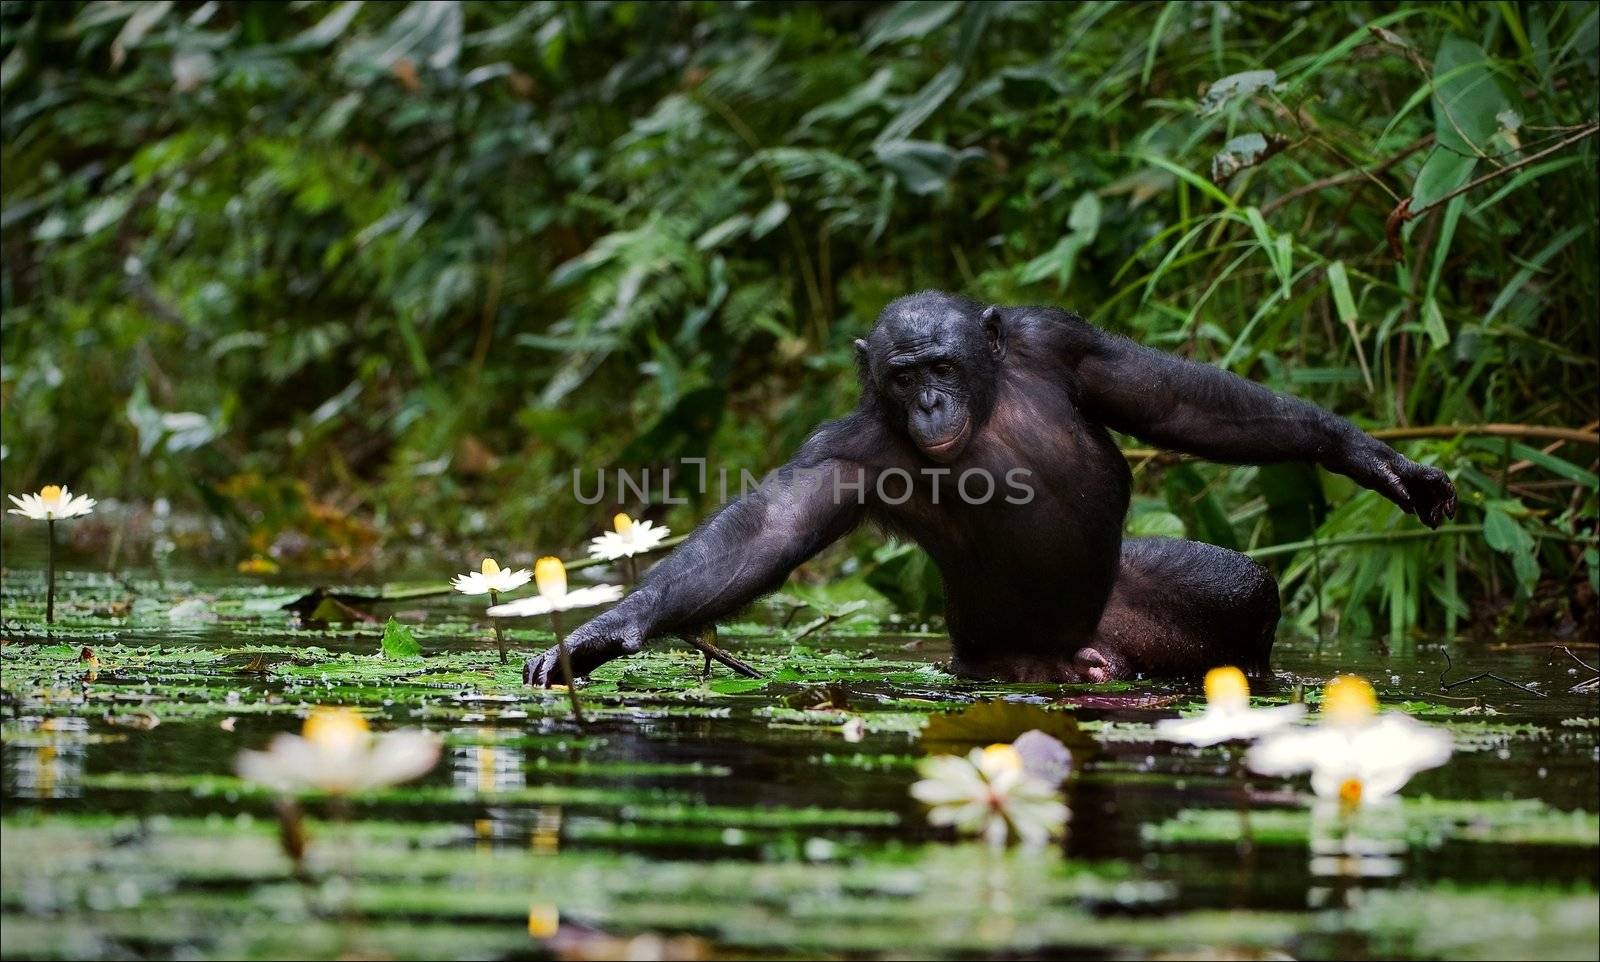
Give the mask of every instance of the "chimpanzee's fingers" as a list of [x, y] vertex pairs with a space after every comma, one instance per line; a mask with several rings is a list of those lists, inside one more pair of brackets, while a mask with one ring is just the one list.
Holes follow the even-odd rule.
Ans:
[[1456, 509], [1456, 493], [1454, 485], [1443, 471], [1435, 467], [1417, 466], [1410, 479], [1410, 486], [1413, 490], [1413, 502], [1418, 506], [1418, 518], [1430, 528], [1436, 528], [1447, 517], [1453, 517]]
[[558, 660], [556, 649], [551, 648], [530, 660], [525, 675], [525, 680], [527, 684], [540, 687], [550, 687], [556, 680], [553, 676]]
[[1380, 464], [1377, 469], [1381, 484], [1380, 491], [1403, 510], [1409, 513], [1418, 513], [1410, 491], [1402, 478], [1393, 468], [1386, 464]]

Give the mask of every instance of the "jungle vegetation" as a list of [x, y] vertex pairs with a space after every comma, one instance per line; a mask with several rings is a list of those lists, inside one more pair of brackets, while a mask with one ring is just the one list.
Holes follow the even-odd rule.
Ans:
[[[167, 502], [223, 520], [230, 562], [261, 556], [286, 569], [359, 568], [379, 547], [432, 538], [528, 553], [580, 542], [617, 509], [573, 499], [572, 469], [671, 467], [687, 456], [758, 473], [778, 464], [815, 424], [855, 401], [852, 342], [891, 297], [932, 286], [1001, 302], [1072, 306], [1100, 325], [1316, 401], [1452, 473], [1463, 493], [1460, 517], [1430, 533], [1374, 494], [1305, 467], [1233, 468], [1165, 458], [1125, 438], [1138, 481], [1129, 532], [1187, 536], [1249, 551], [1275, 565], [1298, 624], [1392, 637], [1526, 624], [1568, 630], [1595, 614], [1597, 400], [1597, 8], [1589, 3], [476, 3], [6, 2], [0, 8], [3, 471], [7, 492], [63, 480], [103, 498]], [[937, 609], [937, 587], [917, 552], [863, 534], [822, 558], [817, 570], [858, 575], [907, 610]], [[683, 530], [714, 507], [709, 498], [669, 503], [622, 505]]]

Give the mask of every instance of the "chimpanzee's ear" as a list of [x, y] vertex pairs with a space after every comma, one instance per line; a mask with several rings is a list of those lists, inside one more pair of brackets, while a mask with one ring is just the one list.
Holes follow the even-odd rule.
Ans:
[[980, 320], [987, 342], [991, 351], [997, 359], [1003, 358], [1005, 354], [1005, 341], [1002, 318], [998, 307], [992, 305], [985, 308], [981, 315]]
[[865, 383], [870, 374], [870, 367], [867, 341], [863, 339], [856, 339], [854, 343], [857, 366], [861, 380]]

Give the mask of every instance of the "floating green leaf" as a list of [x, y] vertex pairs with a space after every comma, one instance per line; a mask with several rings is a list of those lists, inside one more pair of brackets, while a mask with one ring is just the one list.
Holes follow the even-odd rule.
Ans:
[[391, 616], [385, 625], [381, 641], [381, 650], [384, 658], [394, 660], [407, 660], [420, 659], [422, 654], [420, 645], [416, 639], [411, 628], [398, 622]]

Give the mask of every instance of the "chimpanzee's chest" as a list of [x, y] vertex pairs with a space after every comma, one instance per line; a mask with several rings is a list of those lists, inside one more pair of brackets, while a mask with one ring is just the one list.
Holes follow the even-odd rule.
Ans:
[[1084, 419], [1062, 386], [1056, 383], [1015, 381], [1006, 384], [996, 400], [994, 411], [957, 461], [947, 466], [930, 462], [901, 468], [915, 478], [908, 485], [892, 470], [879, 480], [880, 505], [890, 524], [915, 538], [946, 571], [948, 582], [953, 569], [982, 569], [1006, 578], [1032, 581], [1081, 576], [1085, 569], [1115, 568], [1121, 528], [1129, 500], [1129, 473], [1124, 459], [1105, 429]]

